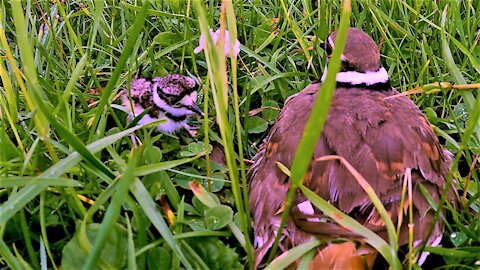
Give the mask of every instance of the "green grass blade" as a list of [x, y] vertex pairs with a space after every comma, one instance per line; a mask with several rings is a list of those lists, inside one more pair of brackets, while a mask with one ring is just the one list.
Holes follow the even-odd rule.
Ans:
[[111, 202], [107, 209], [104, 217], [97, 234], [91, 251], [83, 267], [86, 270], [91, 269], [95, 266], [97, 261], [99, 258], [108, 238], [110, 232], [114, 230], [114, 227], [120, 215], [121, 208], [130, 187], [134, 180], [134, 171], [139, 157], [143, 150], [143, 147], [134, 149], [131, 158], [127, 166], [125, 171], [119, 180], [119, 183]]
[[89, 141], [91, 141], [97, 129], [98, 123], [103, 112], [107, 105], [108, 100], [115, 86], [120, 75], [124, 71], [124, 66], [131, 55], [132, 50], [136, 43], [139, 36], [142, 31], [138, 31], [144, 24], [147, 14], [148, 7], [150, 6], [150, 1], [144, 1], [141, 10], [139, 11], [134, 23], [129, 30], [130, 34], [123, 50], [112, 74], [106, 86], [98, 105], [97, 110], [94, 117], [90, 131]]
[[[33, 47], [30, 41], [25, 18], [21, 1], [11, 1], [11, 11], [13, 16], [17, 39], [16, 46], [18, 46], [27, 88], [23, 83], [23, 78], [19, 75], [20, 72], [17, 68], [16, 73], [17, 81], [20, 85], [30, 111], [35, 111], [36, 105], [32, 98], [33, 94], [41, 95], [41, 102], [48, 102], [44, 91], [39, 85], [36, 67], [33, 54]], [[47, 138], [48, 136], [49, 124], [44, 115], [36, 113], [33, 115], [35, 125], [41, 137], [44, 139], [51, 156], [53, 160], [58, 160], [57, 155]], [[7, 57], [16, 70], [15, 62], [11, 54], [9, 46], [3, 36], [3, 30], [1, 34], [2, 44], [7, 54]], [[3, 15], [2, 13], [0, 20], [3, 20]]]
[[189, 163], [195, 160], [204, 155], [205, 154], [200, 154], [202, 155], [197, 155], [193, 157], [170, 161], [161, 162], [154, 164], [139, 166], [135, 171], [135, 176], [139, 177], [140, 176], [144, 176], [149, 174], [166, 170], [176, 167], [183, 164]]
[[135, 252], [134, 232], [133, 231], [130, 220], [127, 215], [126, 219], [127, 223], [128, 239], [128, 259], [127, 257], [128, 265], [128, 269], [131, 270], [137, 270], [137, 266]]
[[65, 178], [58, 178], [54, 177], [44, 178], [24, 176], [23, 177], [19, 176], [11, 176], [7, 177], [0, 177], [0, 187], [3, 188], [19, 186], [28, 185], [35, 185], [58, 186], [63, 186], [80, 187], [83, 185], [78, 181], [74, 180]]
[[40, 98], [37, 93], [34, 93], [34, 100], [36, 100], [38, 107], [44, 116], [49, 120], [51, 124], [63, 139], [71, 145], [77, 152], [81, 154], [83, 158], [109, 177], [114, 178], [115, 176], [105, 164], [99, 160], [96, 156], [92, 154], [78, 137], [66, 128], [64, 124], [57, 121], [56, 117], [48, 107], [44, 104]]
[[[235, 188], [242, 192], [244, 206], [243, 204], [245, 218], [243, 230], [246, 236], [248, 234], [251, 222], [250, 211], [248, 204], [248, 193], [245, 163], [243, 158], [244, 156], [244, 143], [242, 139], [244, 136], [242, 133], [243, 129], [241, 123], [241, 114], [239, 101], [237, 71], [237, 57], [231, 57], [231, 76], [233, 92], [233, 103], [235, 119], [235, 125], [238, 154], [239, 157], [238, 162], [240, 166], [240, 177], [241, 181], [232, 181], [232, 184], [239, 184], [233, 188]], [[237, 39], [237, 28], [236, 19], [232, 2], [228, 1], [223, 2], [226, 14], [228, 29], [230, 36], [230, 40], [226, 40], [230, 45], [230, 54], [234, 56], [234, 44]], [[253, 247], [248, 237], [246, 238], [242, 235], [243, 238], [239, 239], [240, 234], [240, 230], [236, 230], [236, 225], [234, 228], [234, 222], [228, 225], [231, 227], [233, 233], [236, 235], [240, 242], [246, 249], [250, 268], [254, 267]]]
[[11, 267], [11, 269], [17, 270], [23, 269], [22, 265], [21, 264], [10, 250], [6, 244], [1, 238], [0, 240], [0, 255], [1, 253], [3, 260], [4, 258], [6, 262], [9, 267]]
[[[128, 217], [119, 216], [114, 227], [129, 235], [121, 249], [129, 252], [123, 267], [143, 269], [150, 267], [160, 246], [164, 256], [171, 256], [171, 268], [215, 267], [191, 243], [203, 236], [218, 238], [240, 257], [245, 268], [252, 267], [251, 234], [244, 169], [267, 134], [286, 98], [302, 89], [323, 70], [326, 55], [319, 45], [332, 30], [338, 30], [342, 7], [342, 1], [287, 1], [283, 0], [225, 1], [133, 1], [29, 1], [13, 0], [0, 3], [0, 137], [0, 265], [11, 269], [64, 268], [62, 250], [70, 241], [78, 243], [87, 257], [95, 241], [85, 234], [94, 232], [88, 226], [101, 220], [120, 185], [134, 143], [128, 136], [155, 150], [140, 156], [134, 171], [132, 190], [138, 185], [136, 196], [131, 192], [125, 196], [122, 211], [128, 211]], [[456, 155], [446, 184], [453, 183], [462, 195], [461, 207], [455, 208], [446, 201], [445, 193], [437, 203], [421, 188], [428, 202], [445, 224], [444, 238], [451, 238], [454, 248], [422, 248], [446, 258], [433, 262], [444, 268], [475, 268], [476, 238], [480, 230], [475, 224], [480, 207], [478, 161], [480, 137], [478, 92], [480, 65], [479, 1], [419, 1], [361, 0], [352, 2], [350, 24], [368, 33], [377, 43], [392, 84], [416, 103], [426, 115], [445, 147]], [[153, 129], [159, 122], [129, 130], [146, 129], [133, 134], [117, 132], [137, 125], [143, 114], [127, 124], [125, 118], [128, 113], [115, 93], [129, 84], [140, 66], [139, 76], [146, 77], [177, 73], [196, 77], [204, 90], [198, 93], [205, 113], [199, 137], [190, 138], [180, 134], [169, 136], [157, 134]], [[191, 192], [179, 187], [176, 180], [186, 178], [225, 184], [218, 194], [223, 206], [235, 204], [235, 226], [218, 231], [204, 231], [195, 224], [204, 213], [193, 205]], [[225, 44], [239, 38], [241, 51], [238, 58], [223, 58], [223, 49], [207, 44], [207, 52], [193, 53], [204, 27], [229, 29], [231, 40], [216, 40]], [[183, 157], [179, 152], [202, 139], [216, 151], [219, 143], [230, 160], [226, 167], [216, 156]], [[297, 258], [292, 249], [273, 261], [269, 267], [284, 267]], [[308, 268], [316, 251], [315, 247], [295, 262], [299, 269]], [[155, 200], [165, 195], [173, 213], [162, 211]], [[101, 257], [95, 265], [109, 267], [109, 260]], [[392, 253], [395, 244], [384, 238], [389, 245], [387, 252]], [[417, 267], [411, 259], [405, 267]], [[289, 174], [289, 168], [283, 166], [282, 171]], [[203, 16], [197, 4], [203, 5]]]
[[[284, 15], [291, 29], [295, 36], [297, 41], [300, 45], [307, 61], [310, 61], [311, 57], [308, 47], [306, 43], [301, 34], [301, 31], [298, 25], [291, 20], [293, 19], [291, 19], [285, 3], [285, 0], [280, 0], [281, 5], [284, 13]], [[317, 73], [315, 69], [312, 65], [312, 67], [313, 72], [317, 77]]]
[[[17, 103], [16, 96], [13, 89], [12, 83], [6, 69], [5, 64], [2, 60], [0, 63], [0, 76], [2, 81], [6, 99], [8, 106], [4, 106], [5, 108], [4, 110], [7, 112], [10, 118], [9, 120], [13, 123], [18, 120], [18, 108]], [[4, 39], [4, 33], [3, 24], [0, 23], [0, 34]], [[16, 139], [21, 145], [21, 140]], [[11, 124], [13, 129], [14, 125]], [[8, 110], [5, 109], [8, 107]], [[2, 99], [3, 101], [3, 94]]]
[[[457, 84], [467, 84], [465, 79], [456, 65], [449, 47], [446, 34], [445, 26], [447, 18], [447, 10], [448, 6], [446, 6], [442, 14], [441, 28], [442, 54], [445, 60], [445, 64], [450, 73]], [[475, 110], [475, 98], [472, 92], [465, 91], [461, 91], [460, 93], [466, 103], [469, 111]], [[480, 125], [475, 125], [474, 128], [476, 134], [476, 138], [480, 141]]]
[[[202, 203], [210, 208], [212, 208], [218, 205], [219, 205], [208, 192], [204, 189], [202, 185], [198, 184], [197, 182], [191, 181], [189, 184], [189, 186], [195, 195]], [[236, 225], [233, 221], [228, 224], [228, 225], [230, 229], [241, 245], [244, 246], [246, 243], [246, 239], [242, 232]]]
[[329, 63], [327, 76], [325, 80], [322, 84], [318, 95], [307, 122], [300, 142], [292, 162], [291, 171], [291, 185], [287, 195], [285, 208], [282, 214], [282, 220], [273, 246], [271, 250], [269, 260], [271, 260], [276, 253], [278, 242], [282, 234], [286, 219], [290, 213], [291, 206], [297, 189], [302, 183], [303, 178], [309, 166], [315, 147], [323, 129], [323, 126], [327, 118], [329, 108], [336, 84], [336, 75], [340, 69], [341, 57], [345, 43], [347, 30], [348, 30], [351, 10], [350, 1], [343, 1], [343, 6], [338, 34], [336, 38], [335, 46], [332, 57]]
[[140, 180], [136, 179], [132, 186], [130, 188], [136, 199], [152, 223], [165, 240], [180, 259], [186, 269], [193, 269], [190, 263], [185, 256], [178, 241], [173, 237], [173, 235], [154, 201], [152, 200], [148, 191]]
[[[241, 224], [241, 228], [244, 235], [249, 235], [249, 224], [247, 224], [246, 210], [239, 177], [238, 168], [237, 155], [235, 150], [233, 133], [230, 126], [228, 114], [228, 78], [226, 66], [226, 56], [224, 53], [224, 46], [225, 42], [224, 38], [221, 34], [217, 43], [214, 47], [209, 31], [209, 24], [206, 15], [205, 7], [199, 0], [195, 0], [194, 2], [198, 16], [201, 31], [206, 37], [206, 42], [204, 51], [206, 59], [213, 97], [217, 115], [216, 119], [219, 127], [224, 149], [228, 171], [232, 186], [232, 192], [239, 215]], [[244, 247], [250, 260], [249, 261], [252, 268], [253, 253], [251, 247], [250, 241], [247, 237]], [[226, 29], [224, 9], [220, 12], [222, 17], [220, 29]]]
[[265, 269], [266, 270], [282, 269], [286, 269], [300, 257], [305, 254], [322, 243], [320, 241], [315, 239], [299, 245], [287, 251], [280, 256], [273, 260]]
[[395, 227], [386, 210], [381, 200], [380, 200], [371, 186], [368, 182], [345, 158], [338, 156], [324, 156], [316, 160], [318, 162], [329, 160], [336, 159], [340, 160], [342, 164], [352, 175], [358, 183], [367, 194], [370, 200], [381, 217], [384, 222], [387, 231], [390, 244], [390, 260], [387, 261], [392, 265], [394, 269], [399, 269], [400, 264], [393, 264], [391, 263], [399, 262], [397, 252], [398, 248], [398, 244]]
[[[10, 196], [8, 200], [0, 205], [0, 222], [0, 226], [3, 226], [6, 222], [29, 202], [43, 191], [48, 185], [42, 184], [36, 185], [29, 185], [23, 188], [15, 194]], [[37, 178], [46, 178], [59, 177], [75, 166], [82, 160], [81, 156], [78, 152], [74, 152], [64, 159], [52, 166], [40, 175]], [[92, 143], [87, 146], [88, 151], [95, 153], [126, 136], [138, 129], [142, 128], [144, 126], [138, 126], [133, 128], [132, 128], [104, 138]]]
[[324, 213], [341, 225], [362, 236], [363, 236], [366, 242], [373, 247], [383, 256], [393, 269], [401, 269], [401, 265], [398, 259], [396, 254], [392, 254], [392, 250], [388, 243], [376, 234], [367, 228], [363, 226], [357, 221], [336, 208], [319, 196], [307, 188], [302, 185], [300, 188], [306, 197], [319, 209]]

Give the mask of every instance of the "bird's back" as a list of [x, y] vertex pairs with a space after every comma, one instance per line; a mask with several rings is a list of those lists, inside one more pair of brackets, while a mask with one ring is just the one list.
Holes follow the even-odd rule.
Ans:
[[[309, 170], [304, 179], [304, 185], [387, 240], [385, 226], [366, 194], [349, 171], [338, 160], [324, 161], [314, 161], [318, 158], [327, 155], [336, 155], [344, 157], [367, 180], [384, 204], [396, 225], [399, 220], [397, 214], [400, 204], [403, 180], [406, 172], [412, 175], [413, 189], [413, 202], [415, 213], [414, 239], [417, 245], [425, 238], [433, 216], [433, 211], [417, 185], [422, 184], [437, 203], [439, 199], [439, 195], [445, 184], [445, 178], [451, 163], [450, 156], [440, 145], [431, 127], [414, 103], [406, 97], [390, 97], [398, 93], [394, 88], [384, 91], [375, 91], [353, 87], [341, 88], [336, 89], [322, 135], [316, 147]], [[318, 91], [320, 84], [312, 84], [303, 91], [289, 99], [255, 159], [255, 163], [251, 168], [250, 205], [254, 217], [255, 241], [257, 248], [257, 258], [261, 259], [270, 246], [280, 219], [280, 214], [289, 185], [289, 178], [278, 168], [277, 161], [290, 168], [294, 155]], [[319, 211], [303, 204], [306, 199], [298, 192], [285, 232], [285, 249], [299, 244], [310, 238], [312, 234], [318, 236], [328, 236], [355, 237], [355, 234], [331, 221]], [[407, 243], [408, 237], [407, 219], [403, 218], [399, 241], [400, 245]], [[438, 222], [429, 241], [431, 243], [441, 238], [443, 225]]]

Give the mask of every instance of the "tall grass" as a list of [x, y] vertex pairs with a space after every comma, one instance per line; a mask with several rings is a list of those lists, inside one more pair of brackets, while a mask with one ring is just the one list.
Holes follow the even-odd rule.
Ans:
[[[0, 68], [0, 266], [14, 268], [123, 268], [224, 268], [253, 267], [253, 257], [246, 177], [246, 163], [254, 154], [274, 121], [285, 99], [322, 75], [326, 56], [319, 46], [329, 32], [340, 27], [342, 4], [334, 1], [209, 1], [206, 5], [201, 1], [16, 1], [2, 1], [0, 13], [0, 39], [2, 59]], [[349, 24], [367, 32], [377, 41], [393, 85], [402, 92], [416, 88], [430, 90], [433, 83], [444, 82], [466, 85], [480, 84], [480, 30], [480, 1], [352, 1]], [[445, 84], [438, 84], [438, 92], [410, 94], [410, 98], [423, 110], [447, 149], [456, 156], [450, 177], [466, 200], [456, 209], [442, 204], [431, 207], [447, 207], [446, 228], [444, 247], [425, 247], [426, 251], [443, 256], [445, 268], [473, 267], [480, 260], [479, 191], [478, 156], [480, 152], [480, 101], [478, 89], [458, 90]], [[144, 67], [141, 76], [162, 76], [168, 73], [179, 73], [197, 77], [204, 90], [198, 100], [205, 105], [206, 119], [197, 121], [202, 127], [196, 139], [178, 133], [172, 136], [153, 133], [153, 126], [127, 128], [125, 113], [116, 98], [119, 91], [125, 89], [140, 66]], [[206, 53], [194, 54], [200, 34], [208, 32], [208, 28], [229, 30], [231, 42], [237, 37], [242, 44], [239, 58], [226, 58], [209, 40]], [[286, 261], [274, 260], [271, 267], [285, 266], [320, 243], [310, 242], [291, 251]], [[309, 159], [305, 156], [291, 167], [294, 183], [308, 194], [298, 181]], [[225, 153], [226, 165], [209, 152], [218, 150], [220, 144]], [[142, 143], [138, 148], [132, 142], [133, 133]]]

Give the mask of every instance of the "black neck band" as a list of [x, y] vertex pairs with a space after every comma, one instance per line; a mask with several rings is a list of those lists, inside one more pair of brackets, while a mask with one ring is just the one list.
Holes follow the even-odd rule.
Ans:
[[163, 112], [166, 117], [175, 122], [180, 122], [185, 120], [187, 116], [188, 115], [181, 115], [177, 116], [170, 114], [172, 113], [167, 112], [162, 109]]
[[342, 82], [337, 82], [337, 88], [341, 87], [344, 88], [362, 88], [370, 90], [383, 91], [389, 91], [393, 88], [392, 87], [389, 81], [385, 82], [381, 82], [369, 85], [365, 84], [366, 83], [358, 84], [354, 84]]

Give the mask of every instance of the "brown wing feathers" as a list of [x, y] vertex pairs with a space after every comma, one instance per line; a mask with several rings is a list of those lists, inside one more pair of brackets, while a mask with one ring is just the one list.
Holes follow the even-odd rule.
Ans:
[[[418, 187], [422, 184], [435, 202], [439, 201], [440, 192], [445, 186], [445, 179], [451, 164], [450, 154], [442, 148], [430, 125], [413, 102], [406, 97], [390, 97], [399, 93], [390, 86], [387, 72], [380, 64], [380, 55], [375, 43], [365, 32], [349, 27], [340, 72], [336, 74], [337, 85], [322, 135], [317, 143], [311, 163], [302, 184], [388, 241], [384, 222], [363, 190], [351, 174], [338, 160], [315, 161], [325, 155], [341, 155], [368, 181], [384, 205], [393, 222], [399, 226], [399, 241], [401, 245], [407, 243], [409, 228], [407, 212], [408, 206], [412, 201], [414, 216], [414, 247], [427, 238], [427, 231], [433, 219], [434, 212]], [[256, 251], [256, 267], [270, 248], [277, 233], [283, 206], [289, 185], [289, 179], [277, 166], [277, 162], [290, 167], [319, 88], [319, 83], [315, 83], [288, 99], [279, 117], [257, 155], [249, 175], [250, 183], [250, 193], [249, 204], [252, 209]], [[371, 268], [375, 252], [359, 236], [334, 222], [312, 206], [299, 191], [281, 238], [280, 249], [284, 251], [313, 237], [321, 238], [326, 244], [318, 249], [318, 253], [310, 267], [331, 268]], [[432, 234], [427, 240], [429, 244], [440, 242], [444, 225], [438, 220]], [[402, 202], [402, 189], [406, 176], [411, 176], [412, 197]], [[326, 50], [333, 48], [336, 36], [335, 31], [326, 38]], [[341, 244], [330, 241], [337, 236], [351, 240]], [[326, 72], [320, 81], [326, 77]]]
[[[444, 175], [448, 172], [449, 158], [445, 156], [430, 126], [416, 106], [406, 97], [383, 100], [397, 91], [368, 93], [360, 90], [355, 98], [355, 89], [341, 89], [336, 90], [327, 122], [314, 154], [314, 159], [326, 155], [339, 155], [344, 157], [368, 180], [391, 214], [395, 223], [400, 200], [401, 184], [406, 167], [412, 169], [416, 187], [420, 181], [433, 196], [438, 202], [439, 189], [444, 187]], [[288, 189], [288, 178], [276, 167], [276, 162], [280, 162], [289, 168], [313, 101], [319, 84], [309, 87], [294, 97], [290, 98], [257, 157], [257, 161], [251, 171], [250, 204], [254, 217], [254, 227], [256, 232], [257, 260], [261, 260], [272, 243], [271, 238], [275, 236], [280, 217], [277, 212], [282, 206]], [[376, 212], [367, 196], [349, 172], [337, 161], [313, 162], [308, 176], [303, 184], [343, 211], [356, 218], [381, 236], [387, 239], [384, 225]], [[314, 215], [306, 215], [294, 207], [291, 213], [292, 218], [286, 226], [283, 247], [287, 249], [308, 239], [308, 234], [336, 236], [356, 238], [355, 234], [332, 222], [317, 222], [318, 219], [329, 220], [316, 209]], [[419, 190], [415, 188], [413, 199], [415, 210], [415, 240], [418, 241], [424, 238], [433, 214]], [[404, 223], [400, 237], [400, 244], [406, 244], [408, 227]], [[438, 224], [431, 239], [441, 236], [442, 225]], [[305, 112], [298, 116], [292, 108], [305, 107]]]

